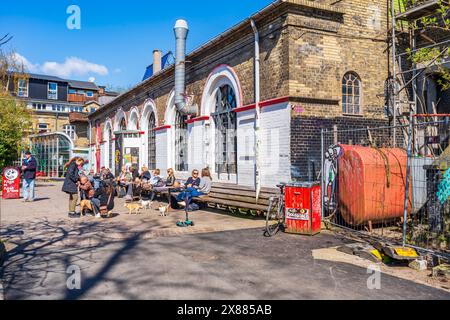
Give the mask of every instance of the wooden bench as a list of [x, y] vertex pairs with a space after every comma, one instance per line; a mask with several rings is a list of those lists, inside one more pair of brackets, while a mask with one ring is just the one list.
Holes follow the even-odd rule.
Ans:
[[[206, 204], [208, 207], [242, 212], [244, 210], [253, 212], [257, 215], [261, 215], [267, 211], [270, 197], [276, 196], [279, 191], [275, 188], [262, 188], [258, 202], [256, 204], [256, 192], [254, 188], [250, 187], [241, 186], [233, 184], [217, 183], [213, 183], [211, 191], [209, 195], [192, 198], [193, 202]], [[180, 193], [171, 192], [171, 197], [175, 197]]]

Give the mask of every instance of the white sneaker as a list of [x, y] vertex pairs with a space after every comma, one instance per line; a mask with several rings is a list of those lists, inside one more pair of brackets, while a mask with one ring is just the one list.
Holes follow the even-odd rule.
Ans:
[[99, 213], [97, 214], [96, 214], [95, 218], [101, 218], [102, 217]]

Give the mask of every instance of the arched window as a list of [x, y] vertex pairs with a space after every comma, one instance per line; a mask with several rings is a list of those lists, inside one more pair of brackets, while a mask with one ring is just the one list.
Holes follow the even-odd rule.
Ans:
[[231, 86], [227, 85], [223, 85], [217, 90], [215, 102], [215, 111], [212, 115], [215, 124], [216, 132], [216, 137], [215, 146], [216, 144], [215, 161], [216, 172], [219, 176], [219, 180], [221, 174], [226, 174], [228, 175], [237, 173], [237, 140], [236, 131], [237, 127], [236, 114], [233, 110], [237, 107], [235, 92]]
[[344, 114], [361, 114], [361, 83], [360, 79], [357, 74], [350, 72], [344, 75], [342, 86], [342, 105]]
[[187, 147], [187, 120], [188, 120], [187, 116], [181, 114], [180, 112], [176, 111], [175, 122], [175, 170], [183, 172], [184, 171], [188, 171]]
[[156, 125], [155, 116], [156, 115], [152, 112], [149, 117], [148, 124], [148, 167], [151, 171], [156, 169], [156, 134], [154, 130]]

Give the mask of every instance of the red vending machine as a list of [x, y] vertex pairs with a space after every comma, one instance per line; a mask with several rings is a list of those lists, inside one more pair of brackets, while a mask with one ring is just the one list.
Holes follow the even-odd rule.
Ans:
[[321, 218], [322, 214], [321, 205], [321, 188], [320, 183], [298, 183], [287, 185], [285, 191], [285, 200], [286, 232], [296, 234], [309, 235], [311, 236], [320, 233], [321, 229]]

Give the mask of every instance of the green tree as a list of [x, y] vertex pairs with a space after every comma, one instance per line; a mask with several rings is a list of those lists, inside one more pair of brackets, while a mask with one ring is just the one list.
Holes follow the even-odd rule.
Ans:
[[0, 168], [9, 165], [19, 157], [21, 148], [26, 144], [24, 139], [31, 126], [31, 114], [23, 103], [13, 98], [10, 94], [0, 90]]
[[[450, 49], [447, 44], [444, 46], [434, 46], [427, 48], [421, 48], [413, 52], [410, 48], [407, 50], [410, 59], [414, 64], [425, 65], [435, 67], [436, 71], [435, 73], [441, 77], [438, 82], [443, 90], [450, 89], [450, 70], [442, 65], [449, 60], [447, 60], [450, 55]], [[438, 3], [438, 7], [434, 13], [423, 17], [410, 23], [410, 28], [418, 31], [423, 34], [437, 32], [447, 36], [450, 35], [450, 6], [447, 1], [440, 0]], [[406, 3], [413, 5], [423, 1], [419, 0], [402, 0]]]
[[14, 86], [17, 82], [17, 79], [21, 77], [26, 78], [27, 76], [23, 70], [24, 68], [17, 61], [13, 52], [6, 53], [0, 49], [0, 139], [0, 168], [11, 165], [13, 161], [17, 160], [19, 156], [21, 148], [25, 147], [25, 139], [30, 131], [32, 125], [31, 118], [31, 113], [26, 107], [25, 103], [13, 97], [10, 93], [9, 89], [13, 88], [15, 90]]

